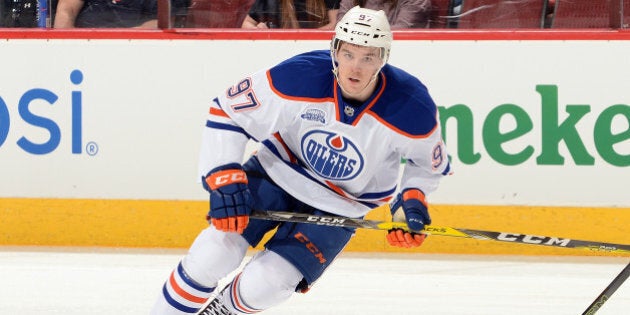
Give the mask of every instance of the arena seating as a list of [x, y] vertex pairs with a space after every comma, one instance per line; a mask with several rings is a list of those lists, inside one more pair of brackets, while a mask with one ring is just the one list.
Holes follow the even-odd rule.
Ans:
[[186, 27], [203, 28], [240, 28], [245, 17], [255, 0], [191, 0], [191, 2], [185, 24]]
[[431, 0], [432, 10], [430, 15], [429, 28], [451, 28], [457, 26], [453, 24], [453, 18], [450, 17], [455, 14], [453, 11], [453, 0]]
[[521, 29], [526, 28], [543, 28], [546, 10], [547, 0], [463, 0], [462, 9], [458, 17], [458, 28], [472, 29], [489, 28], [517, 28]]
[[623, 22], [623, 17], [621, 12], [622, 7], [625, 15], [630, 14], [630, 0], [603, 0], [599, 1], [587, 0], [556, 0], [551, 28], [615, 28], [621, 26]]

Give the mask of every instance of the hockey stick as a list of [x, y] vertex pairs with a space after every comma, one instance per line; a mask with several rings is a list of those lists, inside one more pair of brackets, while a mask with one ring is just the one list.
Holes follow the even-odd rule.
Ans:
[[[613, 253], [630, 254], [630, 245], [578, 240], [564, 238], [492, 231], [467, 229], [426, 225], [424, 230], [420, 232], [429, 235], [469, 238], [481, 240], [491, 240], [503, 242], [570, 248]], [[289, 222], [306, 223], [330, 226], [371, 229], [378, 230], [388, 230], [398, 228], [408, 230], [406, 223], [402, 222], [393, 222], [369, 220], [349, 218], [337, 216], [324, 216], [300, 213], [272, 211], [255, 211], [251, 214], [251, 218], [256, 219]], [[389, 204], [385, 204], [374, 209], [389, 209]]]
[[629, 278], [630, 274], [630, 262], [620, 273], [602, 292], [588, 308], [581, 315], [591, 315], [595, 314], [620, 286]]

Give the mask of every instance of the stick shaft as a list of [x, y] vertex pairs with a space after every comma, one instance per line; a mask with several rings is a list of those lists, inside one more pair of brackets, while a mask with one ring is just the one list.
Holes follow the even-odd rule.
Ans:
[[[594, 251], [614, 253], [630, 254], [630, 245], [578, 240], [566, 238], [491, 231], [456, 228], [427, 225], [421, 233], [432, 235], [467, 238], [534, 245], [580, 249]], [[254, 211], [251, 216], [254, 219], [259, 219], [277, 221], [303, 223], [331, 226], [372, 229], [385, 231], [396, 228], [408, 230], [406, 224], [402, 222], [392, 222], [358, 219], [335, 216], [326, 216], [287, 212], [269, 211]], [[379, 207], [379, 208], [390, 207], [387, 204]]]
[[602, 292], [592, 303], [581, 315], [591, 315], [595, 314], [612, 295], [628, 278], [630, 275], [630, 262], [620, 273]]

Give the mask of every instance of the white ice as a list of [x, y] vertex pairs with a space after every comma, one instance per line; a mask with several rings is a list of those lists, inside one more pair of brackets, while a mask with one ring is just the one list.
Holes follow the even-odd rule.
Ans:
[[[519, 314], [554, 315], [580, 315], [621, 271], [630, 259], [626, 257], [568, 257], [490, 256], [416, 254], [365, 254], [347, 253], [342, 255], [307, 294], [296, 294], [288, 302], [262, 313], [266, 315], [356, 314], [421, 315], [515, 315]], [[184, 254], [183, 250], [108, 250], [88, 248], [28, 248], [0, 247], [0, 315], [60, 314], [68, 315], [107, 314], [147, 314], [166, 278]], [[624, 283], [599, 311], [598, 315], [630, 315], [630, 283]]]

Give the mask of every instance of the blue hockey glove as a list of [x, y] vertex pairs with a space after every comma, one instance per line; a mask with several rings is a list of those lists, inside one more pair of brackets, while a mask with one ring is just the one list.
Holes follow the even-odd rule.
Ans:
[[406, 222], [411, 231], [405, 231], [401, 229], [395, 229], [389, 230], [387, 237], [388, 243], [392, 246], [409, 248], [410, 247], [416, 247], [422, 245], [426, 237], [425, 234], [417, 233], [424, 229], [425, 224], [431, 224], [431, 219], [429, 215], [424, 193], [418, 189], [405, 189], [396, 199], [391, 206], [391, 210], [393, 221]]
[[210, 210], [208, 216], [210, 222], [219, 230], [226, 232], [235, 232], [242, 234], [249, 221], [249, 215], [251, 214], [253, 201], [249, 188], [246, 174], [240, 164], [232, 163], [212, 170], [205, 178], [204, 183], [204, 187], [210, 191]]

